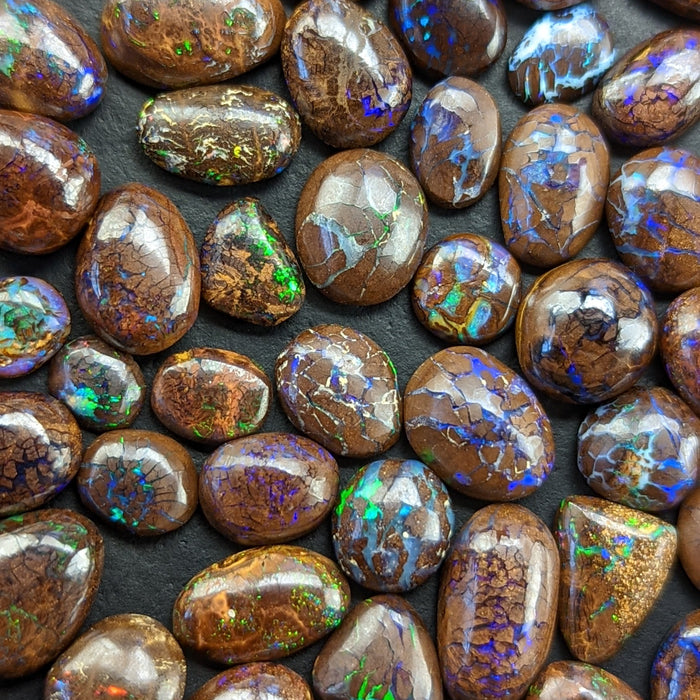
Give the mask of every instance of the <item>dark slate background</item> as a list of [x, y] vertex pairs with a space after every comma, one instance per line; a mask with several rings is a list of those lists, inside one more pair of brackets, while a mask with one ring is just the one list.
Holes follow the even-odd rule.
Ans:
[[[313, 168], [333, 152], [304, 128], [302, 146], [287, 171], [265, 184], [238, 188], [218, 188], [187, 182], [160, 170], [141, 153], [135, 132], [140, 105], [155, 92], [125, 79], [111, 68], [105, 100], [92, 115], [70, 124], [96, 152], [102, 169], [104, 192], [129, 181], [139, 181], [162, 191], [177, 203], [199, 243], [218, 211], [237, 197], [258, 195], [289, 241], [293, 243], [293, 221], [298, 194]], [[336, 306], [311, 287], [302, 311], [278, 328], [265, 329], [234, 320], [203, 305], [196, 324], [182, 340], [165, 352], [138, 360], [149, 383], [167, 354], [196, 346], [224, 347], [253, 357], [271, 377], [276, 356], [293, 336], [308, 327], [326, 321], [349, 325], [372, 336], [396, 363], [401, 390], [421, 361], [444, 346], [418, 323], [412, 312], [407, 289], [382, 305], [366, 308]], [[151, 615], [169, 627], [173, 602], [183, 585], [201, 569], [237, 550], [237, 546], [215, 533], [199, 510], [188, 524], [176, 532], [150, 540], [122, 536], [100, 522], [106, 549], [104, 577], [86, 625], [112, 614], [133, 612]], [[605, 667], [647, 697], [649, 670], [657, 648], [667, 631], [680, 617], [700, 605], [700, 596], [677, 563], [662, 596], [640, 629]], [[560, 500], [569, 493], [592, 494], [575, 466], [576, 431], [587, 410], [546, 399], [542, 400], [553, 422], [557, 448], [556, 469], [538, 493], [520, 501], [551, 524]], [[600, 0], [596, 4], [609, 20], [621, 53], [661, 30], [691, 24], [645, 0]], [[72, 338], [91, 332], [75, 303], [73, 271], [77, 240], [60, 251], [38, 258], [0, 252], [0, 275], [35, 275], [46, 279], [64, 293], [73, 314]], [[502, 58], [477, 79], [492, 93], [501, 110], [504, 140], [526, 109], [509, 90], [506, 75], [507, 58], [538, 13], [506, 0], [509, 38]], [[451, 232], [472, 231], [502, 242], [496, 187], [482, 201], [469, 209], [453, 212], [430, 207], [429, 247]], [[377, 148], [408, 164], [408, 126], [431, 84], [418, 74], [415, 81], [412, 107], [401, 126]], [[431, 632], [435, 632], [438, 577], [406, 595]], [[263, 86], [289, 98], [277, 59], [240, 78], [239, 82]], [[79, 19], [93, 38], [98, 39], [101, 0], [60, 0]], [[2, 700], [29, 700], [42, 697], [43, 672], [21, 681], [0, 686]], [[2, 381], [2, 389], [47, 390], [47, 372], [44, 368], [25, 378]], [[579, 257], [616, 256], [604, 224]], [[219, 671], [188, 658], [187, 696]], [[485, 348], [518, 371], [512, 331]], [[295, 542], [331, 556], [330, 528], [327, 522], [315, 532]], [[283, 661], [308, 679], [321, 642]], [[453, 493], [459, 527], [483, 504]], [[86, 513], [71, 485], [50, 504]], [[266, 431], [293, 429], [276, 403], [263, 426]], [[147, 406], [132, 427], [164, 431]], [[640, 381], [668, 386], [658, 359]], [[675, 143], [698, 153], [700, 141], [697, 127]], [[561, 636], [557, 635], [549, 660], [570, 658]], [[341, 485], [347, 482], [360, 463], [341, 459]], [[413, 457], [410, 447], [404, 438], [387, 453], [395, 457]], [[386, 19], [387, 0], [371, 0], [366, 6], [379, 18]], [[631, 152], [613, 147], [612, 167], [614, 171]], [[208, 454], [197, 446], [188, 445], [198, 466]], [[355, 585], [353, 592], [356, 601], [372, 593]], [[576, 103], [581, 109], [590, 110], [590, 94]], [[524, 285], [528, 289], [536, 276], [525, 270]], [[671, 299], [658, 298], [659, 315]], [[287, 15], [294, 9], [291, 0], [285, 0]], [[86, 446], [95, 437], [85, 432]], [[677, 514], [669, 513], [666, 517], [673, 523]]]

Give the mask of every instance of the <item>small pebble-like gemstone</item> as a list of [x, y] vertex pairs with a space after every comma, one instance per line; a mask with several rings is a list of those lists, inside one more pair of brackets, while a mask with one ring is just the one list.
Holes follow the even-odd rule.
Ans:
[[607, 195], [606, 211], [609, 228], [620, 259], [653, 289], [665, 293], [678, 293], [700, 284], [700, 159], [686, 150], [658, 147], [641, 152], [626, 161], [611, 182]]
[[540, 267], [553, 267], [575, 256], [593, 236], [603, 216], [609, 177], [609, 152], [604, 138], [596, 124], [585, 114], [568, 105], [556, 104], [537, 107], [522, 117], [505, 143], [499, 176], [499, 198], [505, 244], [520, 262]]
[[115, 349], [97, 337], [85, 336], [70, 341], [54, 357], [49, 366], [48, 388], [50, 393], [68, 406], [80, 425], [89, 430], [99, 432], [128, 426], [135, 420], [143, 405], [146, 389], [144, 377], [136, 361], [128, 354]]
[[456, 233], [440, 241], [426, 253], [414, 277], [412, 292], [413, 308], [420, 322], [429, 330], [442, 339], [455, 344], [482, 345], [492, 341], [506, 330], [513, 323], [521, 298], [521, 271], [517, 262], [509, 252], [497, 243], [476, 234]]
[[678, 537], [678, 555], [684, 570], [695, 586], [700, 590], [700, 558], [698, 554], [700, 550], [700, 488], [695, 488], [683, 501], [679, 510], [677, 523]]
[[676, 553], [676, 531], [672, 526], [652, 515], [601, 499], [584, 496], [572, 496], [564, 499], [559, 509], [555, 528], [561, 563], [561, 585], [559, 591], [559, 620], [561, 631], [573, 655], [582, 661], [599, 664], [613, 656], [644, 620], [657, 599], [670, 572]]
[[29, 254], [49, 253], [61, 247], [75, 236], [87, 222], [98, 201], [100, 190], [100, 170], [96, 157], [80, 136], [61, 124], [35, 114], [0, 110], [0, 180], [2, 184], [0, 202], [0, 247], [15, 252]]
[[217, 310], [258, 325], [269, 326], [276, 325], [289, 318], [301, 308], [305, 297], [305, 286], [299, 265], [293, 252], [273, 219], [257, 198], [247, 197], [230, 204], [223, 209], [206, 232], [200, 253], [202, 277], [202, 298]]
[[613, 46], [613, 38], [606, 20], [592, 4], [584, 3], [570, 8], [543, 15], [529, 28], [516, 47], [508, 62], [508, 80], [513, 91], [525, 104], [536, 105], [546, 102], [570, 102], [592, 90], [607, 70], [613, 65], [616, 55]]
[[248, 357], [229, 350], [214, 348], [195, 348], [173, 354], [164, 361], [154, 378], [151, 391], [151, 406], [158, 419], [171, 431], [184, 438], [210, 445], [215, 445], [256, 431], [262, 426], [269, 408], [272, 390], [269, 380], [262, 369]]
[[190, 700], [312, 700], [311, 690], [305, 680], [295, 672], [281, 664], [265, 662], [255, 662], [226, 670], [208, 681], [192, 696]]
[[46, 363], [59, 350], [70, 334], [71, 326], [71, 316], [65, 301], [60, 292], [44, 280], [34, 277], [23, 276], [0, 278], [0, 378], [11, 378], [21, 376], [29, 373]]
[[77, 300], [84, 315], [99, 336], [120, 349], [139, 355], [156, 353], [172, 345], [186, 333], [195, 321], [199, 307], [200, 287], [199, 258], [193, 236], [181, 214], [166, 196], [142, 184], [130, 183], [116, 188], [103, 197], [78, 249], [75, 280]]
[[125, 429], [102, 434], [86, 449], [77, 479], [79, 493], [83, 503], [105, 520], [130, 533], [145, 536], [154, 536], [177, 529], [189, 520], [197, 505], [197, 473], [189, 453], [173, 439], [161, 434], [149, 431]]
[[328, 451], [308, 438], [288, 433], [261, 433], [233, 440], [222, 445], [206, 459], [202, 466], [199, 484], [199, 498], [202, 509], [210, 524], [228, 538], [245, 546], [286, 542], [315, 530], [331, 511], [338, 493], [339, 471], [336, 461]]
[[547, 658], [556, 627], [556, 600], [559, 576], [556, 543], [546, 524], [524, 507], [512, 504], [494, 504], [477, 511], [458, 534], [444, 569], [438, 601], [437, 645], [447, 692], [451, 698], [463, 700], [496, 699], [514, 700], [522, 698]]
[[373, 457], [385, 451], [398, 440], [401, 431], [402, 407], [395, 367], [381, 347], [365, 334], [337, 324], [324, 324], [304, 331], [294, 338], [277, 358], [275, 373], [278, 396], [286, 415], [296, 428], [334, 453], [352, 457]]
[[446, 487], [432, 470], [418, 460], [382, 459], [371, 463], [359, 469], [341, 493], [333, 515], [332, 532], [335, 555], [342, 570], [356, 582], [372, 590], [391, 592], [408, 591], [425, 582], [439, 567], [447, 553], [454, 527], [454, 515], [450, 498]]
[[286, 18], [281, 2], [277, 0], [191, 0], [144, 2], [140, 0], [108, 0], [104, 3], [101, 19], [101, 40], [106, 57], [114, 67], [131, 79], [153, 87], [176, 88], [224, 81], [242, 74], [271, 58], [278, 50]]
[[659, 33], [636, 46], [617, 61], [598, 86], [593, 96], [592, 116], [610, 138], [624, 145], [642, 147], [658, 145], [676, 137], [691, 127], [700, 116], [700, 30], [691, 28], [678, 28]]
[[102, 99], [107, 79], [107, 67], [97, 46], [84, 29], [59, 3], [51, 0], [34, 0], [30, 3], [4, 0], [0, 3], [0, 25], [3, 29], [0, 39], [0, 55], [3, 59], [0, 74], [0, 106], [48, 116], [61, 121], [66, 121], [84, 116], [94, 110]]
[[437, 655], [433, 642], [419, 615], [403, 598], [393, 595], [379, 595], [358, 603], [328, 640], [315, 660], [312, 673], [314, 690], [321, 700], [355, 700], [361, 698], [370, 698], [400, 700], [442, 700], [443, 694]]
[[68, 410], [57, 400], [43, 394], [31, 392], [0, 392], [0, 510], [0, 518], [39, 507], [59, 493], [75, 476], [80, 465], [82, 450], [82, 437], [79, 427]]
[[651, 0], [658, 5], [669, 11], [677, 14], [681, 16], [689, 18], [695, 21], [700, 21], [700, 2], [697, 0]]
[[428, 228], [427, 208], [421, 187], [411, 172], [391, 156], [369, 149], [358, 149], [338, 153], [324, 161], [313, 171], [302, 190], [297, 208], [295, 224], [297, 253], [310, 282], [334, 301], [345, 304], [372, 305], [388, 300], [409, 283], [420, 261]]
[[476, 82], [462, 77], [449, 77], [431, 88], [419, 108], [410, 129], [410, 150], [411, 166], [426, 194], [433, 203], [448, 208], [463, 208], [476, 202], [486, 193], [495, 181], [501, 156], [501, 123], [498, 108], [490, 93]]
[[173, 631], [180, 643], [213, 662], [227, 665], [285, 657], [319, 640], [339, 625], [348, 610], [350, 599], [349, 586], [335, 564], [329, 559], [311, 550], [291, 545], [275, 545], [244, 550], [206, 568], [187, 583], [175, 603], [173, 614]]
[[182, 700], [185, 691], [186, 665], [183, 652], [170, 632], [158, 621], [146, 615], [130, 613], [115, 615], [102, 619], [87, 630], [56, 660], [49, 670], [45, 685], [44, 700], [92, 700], [96, 698], [119, 698], [145, 700]]
[[406, 434], [412, 447], [421, 460], [431, 467], [449, 486], [471, 497], [487, 500], [508, 501], [526, 496], [540, 487], [552, 470], [554, 463], [554, 443], [550, 422], [534, 393], [523, 379], [496, 358], [477, 348], [465, 347], [452, 347], [437, 352], [421, 364], [409, 380], [405, 390], [404, 405]]
[[258, 87], [242, 85], [213, 85], [185, 89], [164, 93], [148, 100], [142, 108], [138, 123], [139, 139], [146, 155], [162, 169], [188, 179], [219, 186], [250, 184], [273, 177], [286, 169], [299, 146], [301, 137], [301, 125], [298, 115], [287, 101], [272, 92]]
[[86, 518], [72, 511], [53, 509], [45, 509], [11, 517], [0, 522], [0, 608], [2, 612], [4, 633], [0, 637], [0, 679], [20, 678], [37, 670], [55, 658], [75, 637], [87, 615], [96, 595], [103, 568], [103, 540], [97, 528]]
[[409, 107], [412, 93], [412, 75], [408, 61], [400, 45], [386, 26], [362, 7], [348, 0], [307, 0], [297, 6], [286, 25], [281, 45], [282, 68], [291, 96], [305, 123], [317, 137], [332, 147], [345, 149], [369, 146], [381, 141], [399, 125]]
[[527, 379], [538, 389], [560, 400], [578, 403], [598, 403], [612, 398], [634, 385], [651, 361], [656, 349], [657, 323], [652, 297], [641, 281], [622, 264], [605, 259], [579, 259], [562, 265], [539, 277], [520, 305], [516, 321], [516, 346], [520, 365]]
[[468, 76], [480, 73], [499, 58], [505, 46], [507, 33], [506, 14], [501, 0], [390, 0], [388, 11], [389, 20], [394, 33], [398, 36], [414, 64], [431, 78], [440, 78], [448, 76]]
[[521, 4], [535, 10], [550, 11], [559, 10], [578, 4], [581, 0], [516, 0]]

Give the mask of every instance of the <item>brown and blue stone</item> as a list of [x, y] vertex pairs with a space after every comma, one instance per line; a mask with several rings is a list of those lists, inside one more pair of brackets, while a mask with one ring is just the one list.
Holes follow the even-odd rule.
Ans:
[[700, 558], [696, 555], [700, 549], [700, 485], [688, 494], [683, 501], [679, 510], [677, 523], [678, 537], [678, 553], [679, 559], [687, 575], [696, 588], [700, 589]]
[[255, 662], [237, 666], [223, 672], [206, 682], [189, 700], [313, 700], [310, 688], [305, 680], [298, 674], [282, 664], [267, 662]]

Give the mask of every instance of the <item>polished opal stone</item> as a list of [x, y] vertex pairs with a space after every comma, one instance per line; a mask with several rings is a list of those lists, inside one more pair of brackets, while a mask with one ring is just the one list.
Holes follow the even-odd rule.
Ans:
[[96, 698], [117, 698], [147, 700], [182, 700], [185, 691], [186, 665], [183, 652], [170, 632], [158, 621], [145, 615], [129, 613], [115, 615], [102, 619], [87, 630], [54, 662], [47, 675], [44, 698], [48, 700], [92, 700]]
[[303, 331], [294, 338], [277, 358], [275, 373], [278, 396], [285, 413], [296, 428], [334, 453], [352, 457], [373, 457], [385, 451], [399, 439], [402, 421], [401, 400], [395, 367], [383, 349], [369, 337], [348, 327], [335, 324], [325, 324]]
[[692, 28], [680, 28], [662, 32], [639, 44], [617, 61], [598, 86], [593, 96], [592, 111], [593, 117], [611, 139], [625, 145], [640, 147], [656, 145], [674, 138], [691, 127], [700, 116], [700, 30]]
[[499, 198], [505, 244], [520, 262], [540, 267], [553, 267], [575, 256], [592, 237], [602, 218], [609, 179], [609, 152], [604, 138], [595, 123], [585, 114], [568, 105], [556, 104], [537, 107], [521, 118], [508, 138], [504, 147], [499, 176]]
[[494, 340], [512, 324], [521, 298], [521, 273], [519, 265], [510, 253], [500, 245], [476, 234], [456, 233], [440, 241], [426, 253], [415, 275], [412, 290], [413, 308], [420, 322], [438, 337], [455, 344], [482, 345]]
[[369, 149], [356, 149], [336, 154], [324, 161], [314, 170], [304, 186], [298, 203], [295, 223], [297, 251], [302, 265], [311, 283], [334, 301], [346, 304], [369, 305], [386, 301], [408, 284], [420, 261], [427, 233], [428, 221], [425, 199], [420, 186], [411, 172], [391, 156]]
[[410, 138], [410, 150], [411, 166], [426, 194], [433, 203], [448, 208], [460, 208], [468, 206], [479, 200], [495, 181], [501, 156], [501, 127], [499, 109], [489, 92], [474, 81], [461, 77], [448, 77], [429, 90], [411, 125]]
[[145, 381], [139, 366], [129, 354], [117, 350], [95, 336], [85, 336], [70, 341], [54, 357], [50, 364], [48, 385], [50, 393], [65, 403], [83, 428], [97, 432], [128, 426], [133, 422], [141, 410], [145, 397]]
[[579, 3], [582, 0], [516, 0], [521, 4], [532, 9], [537, 10], [551, 11], [563, 9]]
[[173, 354], [164, 361], [154, 378], [151, 391], [151, 406], [158, 419], [171, 431], [182, 437], [206, 444], [213, 445], [254, 432], [262, 426], [269, 408], [271, 396], [270, 382], [263, 370], [249, 358], [229, 350], [214, 348], [196, 348]]
[[138, 126], [140, 142], [146, 155], [161, 168], [185, 178], [213, 185], [244, 185], [267, 179], [282, 172], [289, 164], [300, 144], [301, 124], [298, 115], [287, 101], [269, 91], [254, 86], [234, 85], [214, 85], [184, 89], [161, 94], [148, 100], [141, 110]]
[[613, 65], [616, 56], [613, 46], [613, 38], [606, 20], [592, 4], [584, 3], [570, 8], [543, 15], [529, 28], [516, 47], [508, 62], [508, 79], [513, 92], [527, 105], [536, 105], [546, 102], [570, 102], [592, 90], [607, 70]]
[[2, 232], [0, 247], [19, 253], [35, 254], [52, 252], [65, 244], [75, 236], [87, 222], [98, 201], [101, 180], [98, 162], [86, 143], [75, 133], [61, 124], [35, 114], [0, 110], [0, 228]]
[[522, 698], [547, 658], [556, 627], [556, 598], [559, 578], [557, 550], [554, 539], [545, 523], [524, 507], [512, 504], [494, 504], [478, 510], [459, 532], [444, 568], [438, 602], [437, 645], [446, 689], [451, 698], [469, 700], [500, 698], [511, 700]]
[[173, 630], [180, 643], [213, 662], [229, 665], [251, 661], [271, 660], [287, 656], [319, 640], [340, 624], [349, 607], [350, 589], [336, 565], [329, 559], [311, 550], [291, 545], [275, 545], [244, 550], [206, 568], [187, 583], [175, 603], [173, 614]]
[[0, 5], [0, 106], [45, 115], [61, 121], [66, 121], [84, 116], [95, 109], [103, 97], [107, 75], [107, 68], [98, 48], [79, 23], [57, 2], [50, 0], [34, 0], [30, 3], [13, 0], [1, 0]]
[[101, 21], [101, 36], [104, 52], [111, 64], [129, 78], [153, 87], [176, 88], [224, 81], [246, 72], [272, 57], [278, 50], [286, 17], [280, 0], [171, 0], [145, 3], [141, 0], [107, 0], [103, 6]]
[[657, 147], [639, 153], [626, 161], [611, 182], [607, 195], [606, 211], [609, 228], [618, 253], [624, 263], [640, 276], [652, 289], [668, 293], [677, 293], [700, 285], [700, 159], [686, 150]]
[[667, 10], [675, 13], [681, 16], [689, 18], [695, 21], [700, 21], [700, 2], [697, 0], [651, 0], [653, 2]]
[[312, 674], [315, 693], [320, 700], [353, 700], [363, 698], [402, 700], [442, 700], [443, 694], [436, 650], [429, 634], [416, 611], [401, 597], [393, 595], [379, 595], [358, 603], [328, 640], [315, 660]]
[[130, 183], [116, 188], [103, 197], [79, 247], [76, 263], [76, 296], [82, 312], [97, 334], [112, 345], [134, 354], [152, 354], [167, 348], [181, 338], [194, 323], [198, 311], [200, 292], [199, 259], [193, 237], [184, 219], [173, 203], [164, 195], [142, 184]]
[[228, 669], [206, 682], [189, 700], [312, 700], [311, 690], [305, 680], [295, 672], [281, 664], [266, 662], [255, 662]]
[[634, 385], [651, 361], [656, 349], [657, 323], [651, 295], [640, 280], [619, 263], [603, 259], [580, 259], [561, 265], [538, 278], [520, 305], [516, 321], [516, 346], [520, 365], [526, 377], [535, 387], [560, 400], [578, 403], [597, 403], [614, 397]]
[[382, 140], [398, 126], [408, 109], [412, 93], [412, 76], [408, 61], [398, 42], [383, 23], [357, 4], [348, 0], [306, 0], [298, 5], [287, 22], [281, 45], [282, 68], [291, 96], [305, 123], [319, 139], [336, 148], [353, 148], [369, 146]]
[[83, 503], [105, 520], [126, 532], [144, 536], [154, 536], [180, 528], [192, 515], [197, 505], [197, 473], [189, 453], [172, 438], [151, 431], [122, 429], [101, 435], [86, 449], [77, 479], [79, 493]]
[[72, 511], [53, 509], [44, 509], [32, 513], [10, 517], [0, 522], [0, 609], [3, 619], [3, 632], [0, 636], [0, 679], [18, 678], [30, 674], [55, 658], [75, 637], [87, 615], [96, 595], [103, 568], [103, 540], [96, 527], [86, 518]]
[[700, 550], [700, 488], [695, 488], [682, 502], [677, 521], [678, 537], [678, 555], [685, 572], [696, 587], [700, 590], [700, 558], [697, 554]]
[[243, 437], [223, 444], [207, 458], [202, 466], [199, 484], [200, 503], [206, 517], [213, 527], [230, 539], [245, 546], [286, 542], [315, 530], [331, 511], [338, 493], [339, 471], [336, 461], [328, 451], [308, 438], [288, 433], [261, 433]]
[[635, 387], [591, 412], [581, 424], [578, 435], [578, 467], [592, 489], [607, 499], [646, 511], [663, 511], [677, 506], [694, 486], [700, 467], [700, 420], [683, 401], [662, 387]]
[[432, 470], [418, 460], [382, 459], [371, 463], [359, 469], [342, 492], [334, 512], [332, 528], [333, 542], [336, 558], [342, 570], [356, 582], [372, 590], [395, 592], [408, 591], [425, 582], [439, 567], [447, 553], [454, 527], [454, 517], [451, 501], [446, 487]]
[[0, 378], [10, 378], [28, 374], [48, 361], [61, 347], [71, 332], [71, 317], [65, 301], [59, 291], [40, 278], [20, 276], [0, 278]]
[[207, 231], [200, 251], [203, 299], [215, 309], [258, 325], [269, 326], [276, 325], [289, 318], [301, 308], [305, 297], [305, 286], [299, 265], [293, 252], [273, 219], [257, 198], [247, 197], [235, 201], [221, 210]]
[[451, 487], [471, 497], [487, 500], [509, 501], [528, 495], [541, 486], [554, 466], [554, 443], [550, 422], [534, 393], [523, 379], [496, 358], [477, 348], [465, 347], [452, 347], [437, 352], [422, 363], [408, 381], [404, 399], [405, 427], [408, 440], [420, 459], [428, 465]]
[[58, 401], [46, 395], [30, 392], [0, 392], [0, 507], [0, 518], [41, 506], [65, 488], [78, 471], [82, 453], [82, 437], [79, 427], [67, 409]]
[[399, 37], [415, 65], [429, 76], [435, 78], [478, 74], [498, 59], [505, 47], [507, 30], [505, 11], [501, 0], [389, 0], [389, 20], [395, 33]]
[[559, 622], [562, 633], [573, 655], [582, 661], [599, 664], [613, 656], [622, 646], [628, 637], [640, 626], [658, 597], [671, 569], [676, 553], [676, 532], [672, 526], [653, 516], [606, 500], [584, 496], [572, 496], [563, 500], [558, 513], [555, 528], [561, 563], [561, 584], [559, 592]]

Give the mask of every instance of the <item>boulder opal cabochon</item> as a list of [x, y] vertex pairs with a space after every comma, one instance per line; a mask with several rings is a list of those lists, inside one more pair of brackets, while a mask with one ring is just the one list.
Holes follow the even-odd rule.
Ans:
[[189, 700], [313, 700], [310, 688], [304, 679], [295, 672], [281, 664], [266, 662], [254, 662], [228, 669], [208, 681]]
[[679, 510], [677, 523], [678, 535], [678, 555], [685, 572], [696, 587], [700, 590], [700, 558], [697, 553], [700, 549], [700, 487], [693, 490], [683, 501]]
[[176, 0], [168, 2], [145, 3], [141, 0], [107, 0], [104, 4], [101, 20], [101, 37], [103, 50], [110, 63], [129, 78], [153, 87], [174, 88], [220, 82], [240, 75], [272, 57], [278, 50], [286, 17], [280, 0]]
[[689, 18], [695, 21], [700, 21], [700, 3], [696, 0], [651, 0], [666, 10], [676, 13], [681, 16]]
[[412, 93], [412, 76], [408, 61], [398, 42], [385, 25], [363, 8], [349, 0], [307, 0], [298, 5], [287, 22], [281, 45], [282, 68], [291, 96], [304, 121], [318, 138], [334, 148], [354, 148], [372, 145], [382, 140], [398, 126], [409, 107]]
[[581, 0], [516, 0], [521, 4], [527, 7], [535, 10], [550, 11], [559, 10], [578, 4]]
[[75, 280], [77, 301], [84, 315], [99, 336], [118, 348], [137, 355], [151, 354], [166, 349], [182, 337], [195, 321], [199, 307], [200, 287], [199, 258], [193, 237], [184, 219], [173, 203], [164, 195], [142, 184], [130, 183], [116, 188], [103, 197], [78, 249]]

